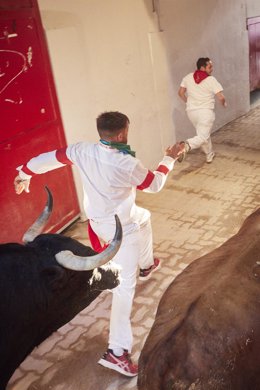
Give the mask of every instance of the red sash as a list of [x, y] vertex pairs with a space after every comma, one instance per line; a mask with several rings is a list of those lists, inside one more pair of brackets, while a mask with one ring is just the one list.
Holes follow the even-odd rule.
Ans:
[[88, 222], [88, 233], [92, 248], [97, 252], [99, 253], [105, 250], [109, 244], [105, 244], [102, 246], [100, 242], [99, 238], [94, 231], [93, 231], [89, 221]]

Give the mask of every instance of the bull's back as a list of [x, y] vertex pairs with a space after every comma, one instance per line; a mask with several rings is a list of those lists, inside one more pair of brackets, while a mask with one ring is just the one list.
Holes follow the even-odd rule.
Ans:
[[255, 225], [255, 230], [250, 226], [251, 235], [247, 238], [247, 230], [243, 227], [248, 224], [248, 219], [238, 233], [219, 248], [207, 255], [195, 261], [182, 272], [168, 288], [161, 299], [154, 324], [147, 339], [139, 361], [140, 372], [138, 383], [140, 389], [189, 389], [222, 390], [226, 389], [243, 390], [247, 389], [255, 390], [260, 388], [260, 375], [259, 371], [260, 363], [260, 322], [259, 305], [260, 301], [259, 266], [257, 261], [260, 252], [259, 225], [259, 212], [249, 218]]

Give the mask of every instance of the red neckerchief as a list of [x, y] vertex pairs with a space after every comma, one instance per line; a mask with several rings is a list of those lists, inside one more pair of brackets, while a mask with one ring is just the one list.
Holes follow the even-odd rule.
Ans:
[[196, 70], [193, 75], [194, 80], [196, 84], [198, 84], [202, 81], [209, 76], [207, 72], [200, 70]]

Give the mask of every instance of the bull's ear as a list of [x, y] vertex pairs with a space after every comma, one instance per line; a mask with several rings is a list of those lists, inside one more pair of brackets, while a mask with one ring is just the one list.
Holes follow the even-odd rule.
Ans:
[[65, 269], [59, 266], [49, 266], [51, 267], [46, 267], [41, 273], [46, 283], [50, 286], [52, 290], [57, 290], [62, 289], [67, 280], [67, 274]]

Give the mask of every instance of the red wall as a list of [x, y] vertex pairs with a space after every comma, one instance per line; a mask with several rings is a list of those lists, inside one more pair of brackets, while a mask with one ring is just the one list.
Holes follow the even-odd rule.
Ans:
[[1, 177], [0, 205], [1, 209], [0, 228], [0, 242], [20, 241], [23, 234], [39, 214], [44, 206], [47, 197], [43, 187], [47, 184], [53, 194], [54, 200], [54, 210], [49, 224], [46, 230], [54, 232], [68, 223], [79, 214], [79, 208], [71, 168], [67, 167], [42, 175], [35, 176], [31, 182], [31, 192], [27, 194], [15, 195], [13, 181], [17, 174], [16, 167], [26, 162], [32, 157], [44, 152], [65, 146], [66, 142], [55, 89], [44, 33], [36, 0], [0, 0], [0, 124], [0, 164], [2, 172]]
[[260, 88], [260, 17], [256, 17], [254, 18], [249, 18], [247, 21], [249, 40], [249, 57], [250, 77], [250, 91]]

